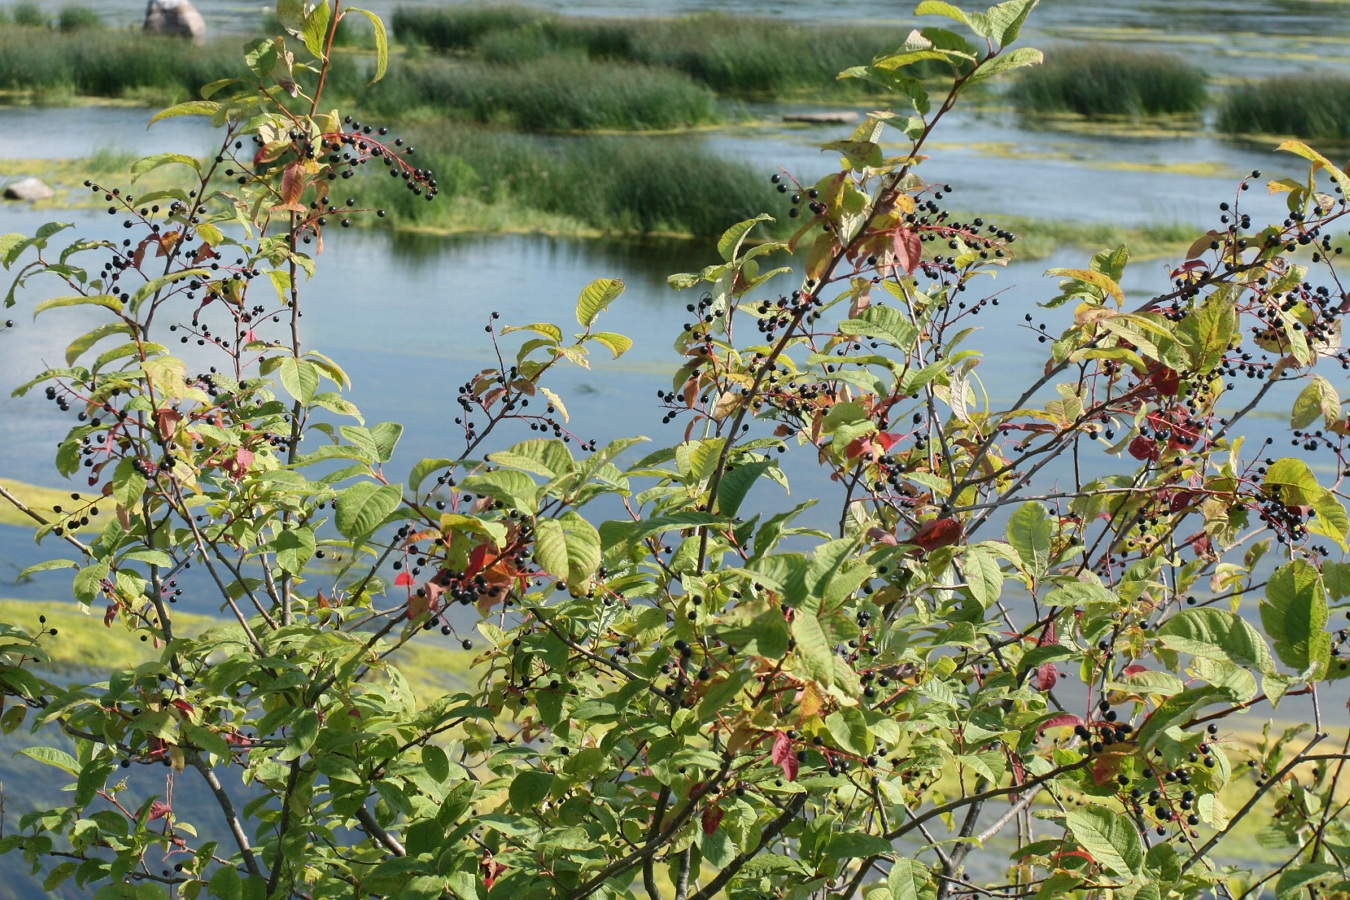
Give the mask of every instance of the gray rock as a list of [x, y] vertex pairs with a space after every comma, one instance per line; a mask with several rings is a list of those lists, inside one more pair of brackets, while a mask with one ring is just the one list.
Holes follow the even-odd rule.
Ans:
[[804, 112], [787, 114], [783, 116], [783, 121], [813, 124], [849, 124], [856, 123], [859, 118], [858, 113], [851, 111], [825, 111], [823, 112]]
[[8, 185], [4, 190], [4, 198], [13, 200], [32, 201], [49, 199], [55, 196], [54, 190], [42, 181], [33, 177], [29, 177]]
[[143, 29], [147, 33], [188, 38], [194, 41], [200, 41], [206, 34], [206, 24], [201, 14], [189, 0], [148, 0]]

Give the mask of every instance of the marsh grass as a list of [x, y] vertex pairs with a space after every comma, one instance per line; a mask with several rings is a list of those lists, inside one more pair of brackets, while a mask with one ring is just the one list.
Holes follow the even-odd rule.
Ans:
[[56, 22], [57, 30], [63, 33], [69, 33], [84, 30], [93, 30], [102, 29], [105, 23], [97, 11], [88, 7], [72, 5], [62, 7], [59, 11]]
[[1047, 52], [1044, 64], [1026, 70], [1010, 89], [1010, 95], [1017, 109], [1024, 113], [1071, 113], [1091, 118], [1106, 116], [1155, 116], [1200, 113], [1205, 106], [1207, 94], [1206, 75], [1181, 57], [1166, 53], [1137, 51], [1095, 45], [1088, 47], [1066, 47]]
[[82, 29], [66, 33], [40, 32], [28, 27], [10, 26], [0, 29], [0, 90], [43, 92], [70, 92], [84, 96], [118, 98], [153, 87], [176, 97], [197, 95], [201, 85], [236, 73], [238, 50], [237, 41], [209, 42], [192, 48], [188, 53], [182, 40], [104, 29]]
[[1288, 135], [1301, 138], [1343, 142], [1350, 141], [1350, 77], [1325, 74], [1299, 74], [1237, 84], [1226, 93], [1220, 105], [1217, 126], [1220, 131], [1232, 134]]
[[860, 81], [836, 81], [837, 73], [859, 62], [894, 50], [904, 42], [907, 29], [857, 25], [810, 26], [712, 13], [669, 19], [606, 20], [557, 15], [517, 6], [477, 6], [459, 4], [435, 8], [398, 8], [393, 16], [395, 36], [401, 42], [443, 52], [456, 52], [503, 64], [560, 55], [637, 64], [680, 72], [721, 94], [764, 99], [801, 94], [842, 96], [858, 95], [869, 89]]
[[526, 131], [633, 130], [667, 130], [715, 123], [722, 117], [715, 95], [680, 73], [639, 66], [591, 61], [580, 57], [555, 55], [517, 65], [498, 65], [477, 62], [449, 63], [443, 60], [399, 67], [365, 94], [364, 103], [384, 116], [405, 116], [420, 109], [424, 116], [506, 125]]
[[8, 21], [12, 21], [16, 25], [24, 27], [38, 27], [45, 28], [50, 26], [50, 18], [37, 3], [26, 2], [16, 4], [9, 9]]
[[418, 136], [419, 156], [437, 175], [441, 197], [432, 205], [413, 195], [392, 179], [372, 179], [354, 193], [363, 206], [387, 207], [395, 212], [394, 218], [415, 228], [463, 230], [466, 224], [481, 225], [495, 221], [509, 231], [532, 224], [558, 223], [546, 230], [573, 233], [715, 235], [737, 221], [783, 205], [764, 175], [745, 165], [715, 157], [690, 140], [663, 136], [593, 136], [569, 138], [546, 138], [481, 129], [435, 127], [422, 129]]

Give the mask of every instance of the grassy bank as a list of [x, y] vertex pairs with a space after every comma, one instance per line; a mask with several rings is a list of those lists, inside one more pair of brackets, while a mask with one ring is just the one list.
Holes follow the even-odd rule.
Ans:
[[715, 94], [683, 74], [669, 70], [565, 56], [552, 56], [515, 65], [437, 60], [413, 62], [394, 68], [384, 81], [371, 87], [362, 97], [362, 107], [381, 117], [420, 120], [444, 119], [501, 125], [528, 132], [615, 130], [668, 130], [711, 124], [724, 118]]
[[[60, 507], [68, 513], [77, 508], [84, 508], [92, 498], [69, 489], [48, 488], [5, 479], [0, 481], [0, 486], [26, 506], [49, 521], [61, 518], [61, 514], [55, 513], [55, 507]], [[4, 498], [0, 498], [0, 525], [36, 527], [36, 520], [16, 508]]]
[[221, 40], [190, 47], [181, 40], [105, 29], [81, 29], [62, 33], [44, 28], [12, 25], [0, 27], [0, 90], [22, 93], [37, 105], [56, 103], [82, 96], [106, 98], [140, 97], [148, 102], [167, 103], [197, 96], [202, 84], [238, 74], [239, 41]]
[[[57, 635], [44, 638], [42, 646], [50, 658], [48, 670], [96, 672], [131, 666], [157, 658], [161, 652], [117, 624], [110, 628], [104, 625], [101, 609], [86, 615], [72, 598], [48, 602], [0, 599], [0, 622], [17, 626], [32, 634], [45, 629], [56, 629]], [[462, 649], [458, 640], [429, 632], [400, 651], [398, 666], [421, 699], [471, 684], [473, 652]], [[228, 623], [224, 619], [206, 615], [174, 611], [175, 628], [184, 633], [199, 633]]]
[[434, 8], [397, 8], [391, 18], [396, 41], [404, 45], [463, 55], [497, 64], [561, 57], [617, 62], [677, 71], [721, 94], [762, 99], [806, 94], [825, 97], [858, 96], [867, 88], [857, 81], [836, 82], [839, 71], [902, 46], [910, 29], [900, 26], [849, 24], [806, 25], [709, 13], [672, 19], [598, 19], [559, 15], [523, 6], [458, 4]]
[[747, 165], [718, 158], [691, 141], [663, 136], [643, 137], [605, 136], [551, 140], [496, 131], [424, 126], [418, 136], [419, 155], [438, 176], [441, 198], [429, 205], [389, 179], [368, 179], [357, 191], [362, 204], [396, 209], [395, 220], [416, 227], [454, 227], [463, 208], [494, 207], [500, 214], [534, 212], [571, 221], [588, 230], [610, 233], [665, 233], [714, 236], [737, 221], [783, 205], [764, 174]]
[[1059, 48], [1048, 51], [1043, 65], [1028, 69], [1010, 88], [1010, 96], [1018, 110], [1024, 113], [1071, 113], [1087, 117], [1112, 116], [1155, 116], [1199, 113], [1205, 106], [1207, 95], [1205, 74], [1180, 57], [1166, 53], [1136, 51], [1095, 45]]
[[1310, 74], [1285, 76], [1238, 84], [1229, 90], [1220, 105], [1218, 126], [1223, 132], [1287, 136], [1328, 141], [1350, 142], [1350, 79], [1345, 76]]

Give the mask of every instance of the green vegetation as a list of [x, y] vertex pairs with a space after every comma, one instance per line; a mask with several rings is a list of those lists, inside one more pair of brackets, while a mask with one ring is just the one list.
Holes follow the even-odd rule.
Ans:
[[[526, 7], [460, 4], [441, 7], [396, 8], [393, 18], [394, 35], [401, 43], [460, 53], [503, 64], [560, 55], [664, 68], [682, 72], [720, 94], [764, 98], [798, 95], [824, 96], [857, 95], [865, 87], [858, 81], [836, 82], [838, 73], [861, 60], [891, 52], [904, 43], [909, 28], [828, 23], [807, 25], [717, 14], [703, 14], [673, 19], [602, 20], [557, 15]], [[920, 74], [933, 75], [950, 71], [946, 64], [922, 66]]]
[[48, 28], [51, 20], [37, 3], [23, 2], [14, 5], [9, 11], [9, 18], [17, 26], [33, 28]]
[[103, 19], [96, 10], [87, 7], [75, 5], [61, 7], [56, 22], [57, 30], [63, 33], [68, 33], [77, 31], [102, 29], [104, 25]]
[[1165, 53], [1136, 51], [1101, 45], [1060, 48], [1047, 52], [1045, 64], [1024, 72], [1011, 88], [1011, 98], [1022, 113], [1070, 113], [1087, 117], [1114, 116], [1150, 116], [1199, 113], [1204, 107], [1207, 95], [1205, 74], [1180, 57]]
[[0, 482], [0, 489], [9, 494], [12, 499], [0, 500], [0, 525], [36, 527], [36, 521], [17, 506], [21, 504], [48, 521], [60, 520], [62, 514], [55, 511], [57, 507], [67, 511], [88, 506], [92, 498], [68, 489], [50, 488], [7, 480]]
[[668, 130], [715, 123], [723, 117], [714, 95], [681, 73], [638, 65], [590, 61], [579, 57], [554, 56], [515, 65], [429, 61], [398, 68], [392, 76], [369, 91], [368, 107], [384, 116], [404, 118], [445, 118], [497, 124], [531, 132], [598, 130]]
[[159, 99], [170, 102], [197, 96], [201, 86], [234, 73], [232, 62], [238, 55], [237, 41], [210, 42], [189, 48], [182, 40], [121, 31], [81, 29], [67, 33], [39, 31], [29, 27], [10, 26], [0, 29], [0, 90], [22, 92], [66, 92], [89, 97], [120, 98], [152, 88]]
[[1342, 75], [1312, 73], [1277, 77], [1235, 85], [1225, 95], [1219, 110], [1218, 128], [1227, 133], [1291, 136], [1337, 142], [1350, 141], [1350, 78]]
[[531, 211], [562, 218], [590, 231], [714, 235], [754, 212], [780, 204], [766, 176], [744, 164], [715, 157], [695, 143], [668, 137], [601, 136], [548, 140], [533, 136], [474, 129], [423, 126], [417, 136], [418, 158], [437, 175], [440, 202], [430, 204], [405, 190], [398, 179], [375, 179], [358, 194], [364, 204], [389, 208], [397, 222], [414, 227], [460, 229], [468, 216], [479, 222], [486, 206], [507, 222], [537, 221]]

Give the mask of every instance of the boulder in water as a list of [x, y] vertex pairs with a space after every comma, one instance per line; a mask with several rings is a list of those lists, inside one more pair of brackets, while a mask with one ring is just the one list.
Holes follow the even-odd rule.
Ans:
[[149, 0], [146, 11], [143, 29], [148, 33], [189, 38], [194, 41], [200, 41], [206, 34], [206, 24], [201, 14], [189, 0]]
[[4, 190], [4, 197], [11, 200], [32, 201], [49, 199], [55, 196], [54, 190], [39, 179], [32, 177], [28, 177], [7, 186]]

